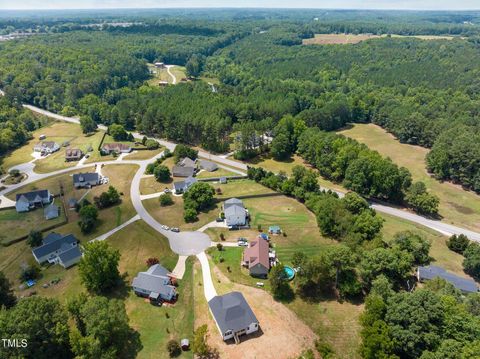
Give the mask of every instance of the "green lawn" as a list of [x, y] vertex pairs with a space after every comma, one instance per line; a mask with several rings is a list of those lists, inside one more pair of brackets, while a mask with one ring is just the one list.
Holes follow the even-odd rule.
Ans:
[[95, 151], [101, 140], [103, 133], [99, 131], [92, 135], [87, 136], [82, 133], [79, 125], [62, 122], [53, 122], [48, 125], [37, 130], [32, 133], [34, 138], [25, 145], [6, 156], [3, 161], [3, 167], [7, 169], [13, 166], [33, 160], [32, 154], [34, 145], [40, 141], [39, 136], [43, 134], [47, 136], [46, 141], [54, 141], [60, 145], [60, 150], [51, 155], [36, 161], [35, 171], [39, 173], [44, 173], [51, 172], [56, 170], [75, 166], [77, 162], [65, 162], [65, 152], [67, 147], [62, 147], [62, 144], [67, 141], [70, 148], [79, 148], [85, 152], [90, 145]]
[[144, 150], [136, 151], [136, 153], [131, 153], [124, 157], [125, 160], [144, 160], [149, 159], [155, 156], [163, 151], [164, 149], [165, 148], [161, 147], [155, 150]]
[[223, 176], [234, 176], [238, 174], [227, 170], [223, 168], [218, 168], [217, 170], [212, 172], [204, 171], [199, 172], [196, 176], [198, 178], [217, 178]]
[[141, 195], [144, 195], [156, 193], [163, 191], [166, 187], [171, 189], [172, 185], [167, 183], [161, 183], [156, 180], [155, 177], [151, 176], [152, 177], [145, 177], [141, 179], [140, 186], [140, 191]]
[[442, 183], [429, 176], [426, 170], [425, 158], [429, 150], [421, 147], [406, 144], [402, 144], [380, 127], [372, 124], [355, 124], [352, 128], [339, 132], [344, 135], [353, 138], [362, 143], [364, 143], [370, 148], [379, 152], [384, 156], [389, 157], [396, 163], [409, 169], [415, 181], [422, 180], [430, 190], [440, 198], [440, 204], [439, 211], [440, 215], [444, 217], [444, 221], [474, 230], [480, 230], [480, 197], [473, 192], [465, 191], [459, 186], [446, 182]]
[[159, 222], [170, 227], [177, 227], [183, 230], [196, 230], [206, 224], [215, 220], [219, 216], [220, 210], [220, 204], [216, 203], [212, 208], [207, 211], [201, 212], [198, 215], [198, 221], [191, 223], [185, 223], [183, 216], [183, 198], [174, 196], [173, 198], [174, 204], [169, 206], [163, 207], [160, 206], [158, 198], [144, 200], [143, 203], [148, 212]]
[[65, 213], [60, 199], [58, 198], [53, 202], [60, 207], [60, 214], [58, 218], [46, 220], [44, 216], [44, 212], [42, 208], [35, 209], [29, 212], [21, 213], [17, 213], [15, 208], [0, 211], [0, 244], [5, 243], [17, 238], [27, 235], [32, 230], [43, 230], [51, 226], [61, 223], [65, 220]]

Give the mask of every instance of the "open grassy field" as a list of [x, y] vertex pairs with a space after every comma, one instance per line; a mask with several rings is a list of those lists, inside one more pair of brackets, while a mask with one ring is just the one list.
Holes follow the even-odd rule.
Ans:
[[51, 155], [36, 161], [35, 171], [42, 173], [49, 172], [67, 167], [71, 167], [75, 166], [76, 162], [65, 162], [65, 151], [67, 147], [62, 147], [63, 142], [68, 142], [70, 148], [78, 148], [86, 152], [87, 148], [91, 146], [95, 151], [101, 140], [103, 133], [99, 131], [92, 135], [86, 137], [81, 131], [80, 125], [62, 122], [53, 122], [37, 130], [32, 133], [34, 138], [25, 145], [17, 149], [6, 156], [3, 161], [3, 168], [7, 169], [13, 166], [33, 160], [32, 154], [34, 145], [39, 141], [39, 136], [43, 134], [47, 136], [46, 141], [54, 141], [61, 146], [60, 150]]
[[[149, 69], [153, 70], [154, 72], [151, 79], [146, 82], [152, 86], [158, 86], [160, 81], [167, 81], [169, 84], [173, 84], [173, 79], [168, 73], [167, 68], [157, 68], [152, 64], [148, 64]], [[170, 72], [176, 77], [177, 84], [181, 81], [181, 79], [186, 77], [185, 67], [176, 65], [170, 68]]]
[[389, 36], [393, 38], [405, 38], [409, 37], [416, 38], [422, 40], [451, 40], [455, 38], [454, 36], [429, 36], [419, 35], [413, 36], [391, 35], [358, 34], [315, 34], [315, 38], [304, 39], [303, 42], [304, 45], [317, 45], [340, 44], [355, 44], [359, 43], [363, 41], [374, 39], [385, 38]]
[[68, 199], [72, 197], [78, 199], [86, 193], [86, 190], [75, 190], [73, 186], [73, 180], [72, 178], [73, 174], [80, 173], [90, 172], [94, 171], [94, 166], [82, 169], [72, 169], [72, 171], [60, 175], [49, 177], [45, 179], [31, 183], [25, 185], [14, 191], [7, 194], [7, 197], [15, 201], [16, 194], [21, 193], [42, 189], [49, 189], [53, 195], [57, 195], [61, 193], [61, 188], [63, 188], [64, 197]]
[[155, 150], [148, 150], [134, 151], [130, 154], [124, 157], [126, 160], [144, 160], [149, 159], [155, 156], [160, 153], [165, 149], [161, 147]]
[[112, 184], [121, 194], [122, 201], [119, 205], [99, 211], [99, 219], [98, 224], [92, 232], [88, 234], [82, 234], [77, 222], [78, 218], [78, 214], [74, 211], [69, 210], [67, 214], [69, 218], [69, 223], [57, 229], [60, 233], [73, 233], [81, 240], [86, 240], [94, 238], [114, 228], [133, 217], [136, 213], [130, 199], [130, 183], [137, 169], [137, 165], [126, 165], [121, 163], [117, 165], [109, 165], [102, 168], [102, 174], [111, 179], [108, 185], [102, 185], [95, 187], [90, 190], [74, 190], [72, 178], [73, 173], [94, 171], [93, 167], [81, 170], [75, 170], [71, 172], [32, 183], [25, 186], [12, 193], [8, 194], [8, 198], [14, 199], [16, 193], [20, 193], [37, 189], [49, 189], [51, 193], [56, 194], [60, 193], [60, 186], [63, 186], [65, 200], [72, 198], [79, 200], [83, 196], [92, 203], [95, 196], [99, 196], [103, 192], [108, 190], [108, 186]]
[[17, 213], [15, 208], [0, 211], [0, 244], [29, 234], [31, 230], [42, 230], [51, 226], [61, 223], [65, 220], [65, 213], [60, 199], [57, 198], [54, 202], [60, 209], [60, 214], [58, 218], [47, 220], [45, 218], [43, 209], [41, 208], [28, 212], [22, 213]]
[[210, 172], [203, 170], [198, 173], [197, 173], [196, 177], [200, 179], [203, 178], [217, 178], [223, 176], [234, 176], [238, 174], [227, 170], [223, 168], [220, 168], [215, 171], [211, 172]]
[[173, 196], [174, 204], [169, 206], [163, 207], [160, 206], [158, 198], [144, 200], [143, 203], [148, 212], [159, 222], [170, 227], [177, 227], [183, 230], [196, 230], [206, 224], [215, 220], [219, 216], [220, 210], [220, 204], [216, 203], [212, 208], [207, 211], [198, 213], [198, 221], [191, 223], [185, 223], [183, 216], [183, 198], [181, 197]]
[[437, 195], [440, 199], [439, 213], [443, 217], [443, 221], [464, 227], [474, 230], [480, 230], [480, 197], [473, 192], [465, 191], [459, 186], [446, 182], [442, 183], [431, 177], [426, 170], [425, 157], [429, 150], [422, 147], [405, 144], [401, 144], [390, 134], [378, 126], [371, 124], [356, 124], [352, 128], [339, 132], [344, 135], [353, 138], [362, 143], [364, 143], [372, 149], [377, 151], [384, 156], [389, 157], [397, 164], [408, 168], [412, 174], [414, 181], [423, 181], [431, 192]]

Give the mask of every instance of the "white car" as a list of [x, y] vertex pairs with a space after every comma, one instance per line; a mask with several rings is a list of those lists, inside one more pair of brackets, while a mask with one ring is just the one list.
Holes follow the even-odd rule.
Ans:
[[167, 226], [165, 225], [164, 225], [162, 225], [162, 229], [167, 230], [171, 229]]
[[238, 243], [237, 241], [238, 246], [241, 246], [248, 247], [248, 242], [239, 241]]

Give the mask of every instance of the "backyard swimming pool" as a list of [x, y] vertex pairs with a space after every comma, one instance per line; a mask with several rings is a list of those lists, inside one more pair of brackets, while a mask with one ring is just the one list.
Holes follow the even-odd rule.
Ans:
[[289, 281], [293, 279], [295, 277], [295, 273], [294, 269], [288, 266], [285, 266], [284, 269], [284, 278]]

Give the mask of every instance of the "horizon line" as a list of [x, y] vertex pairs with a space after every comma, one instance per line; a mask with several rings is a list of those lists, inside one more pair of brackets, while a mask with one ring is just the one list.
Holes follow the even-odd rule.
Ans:
[[454, 11], [459, 12], [465, 12], [480, 11], [480, 8], [466, 8], [462, 9], [450, 8], [437, 9], [427, 8], [423, 9], [407, 8], [373, 8], [325, 7], [276, 7], [260, 6], [252, 7], [230, 6], [226, 7], [210, 6], [199, 6], [177, 7], [164, 6], [166, 7], [111, 7], [93, 8], [91, 7], [79, 8], [4, 8], [0, 7], [1, 11], [79, 11], [98, 10], [102, 11], [109, 10], [190, 10], [188, 9], [195, 10], [205, 9], [214, 10], [238, 10], [242, 9], [247, 10], [333, 10], [356, 11], [400, 11], [423, 12], [430, 12], [434, 11], [439, 12], [450, 12]]

